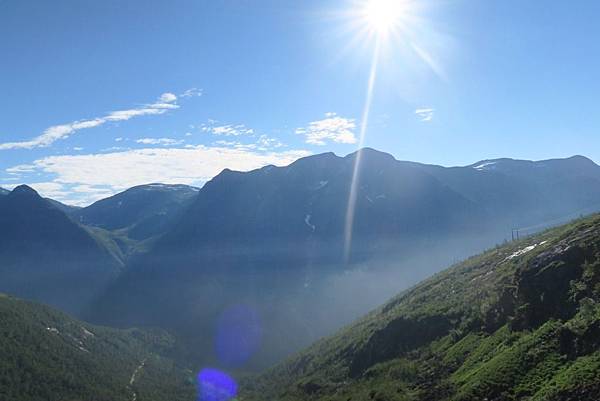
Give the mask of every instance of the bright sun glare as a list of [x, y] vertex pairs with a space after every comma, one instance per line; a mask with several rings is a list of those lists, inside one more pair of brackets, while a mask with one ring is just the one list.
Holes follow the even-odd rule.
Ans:
[[367, 0], [363, 10], [364, 16], [370, 28], [380, 34], [385, 34], [394, 28], [401, 18], [405, 10], [405, 4], [403, 0]]

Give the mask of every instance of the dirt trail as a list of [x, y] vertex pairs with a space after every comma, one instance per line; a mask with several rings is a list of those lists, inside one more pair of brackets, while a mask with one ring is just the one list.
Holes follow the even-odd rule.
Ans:
[[143, 368], [145, 366], [146, 360], [144, 359], [138, 366], [131, 375], [129, 383], [129, 387], [132, 391], [132, 401], [137, 401], [137, 394], [134, 389], [133, 391], [132, 385], [133, 386], [136, 380], [139, 373]]

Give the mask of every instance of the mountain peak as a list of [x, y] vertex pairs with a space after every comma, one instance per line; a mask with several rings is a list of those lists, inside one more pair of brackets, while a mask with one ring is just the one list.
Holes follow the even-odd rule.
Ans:
[[389, 159], [396, 160], [391, 154], [381, 151], [368, 147], [363, 147], [354, 152], [347, 155], [346, 158], [353, 158], [357, 156], [359, 153], [363, 157], [377, 157]]
[[582, 155], [575, 155], [573, 156], [566, 159], [566, 160], [578, 163], [578, 164], [589, 165], [595, 165], [597, 166], [595, 162], [587, 157]]
[[14, 188], [10, 194], [10, 195], [15, 196], [26, 195], [39, 197], [39, 194], [32, 188], [27, 185], [22, 184]]

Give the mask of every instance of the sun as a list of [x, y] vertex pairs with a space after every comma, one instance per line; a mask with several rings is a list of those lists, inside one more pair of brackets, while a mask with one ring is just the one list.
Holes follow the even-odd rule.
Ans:
[[389, 33], [400, 22], [406, 11], [406, 2], [403, 0], [367, 0], [364, 5], [363, 13], [363, 17], [371, 30], [382, 35]]

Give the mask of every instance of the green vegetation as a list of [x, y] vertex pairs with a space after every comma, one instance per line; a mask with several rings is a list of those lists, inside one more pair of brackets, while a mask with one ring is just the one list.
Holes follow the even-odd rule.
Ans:
[[597, 401], [600, 390], [600, 216], [594, 216], [502, 247], [498, 247], [455, 266], [401, 294], [380, 308], [334, 336], [320, 341], [310, 348], [260, 376], [246, 380], [241, 400], [325, 400], [329, 401], [396, 400], [451, 400], [455, 401], [496, 400], [552, 401], [570, 399]]
[[0, 301], [0, 400], [23, 401], [77, 401], [81, 400], [100, 401], [132, 401], [193, 400], [195, 392], [193, 373], [175, 364], [169, 357], [174, 345], [174, 338], [161, 331], [119, 330], [90, 325], [76, 320], [45, 306], [2, 295]]

